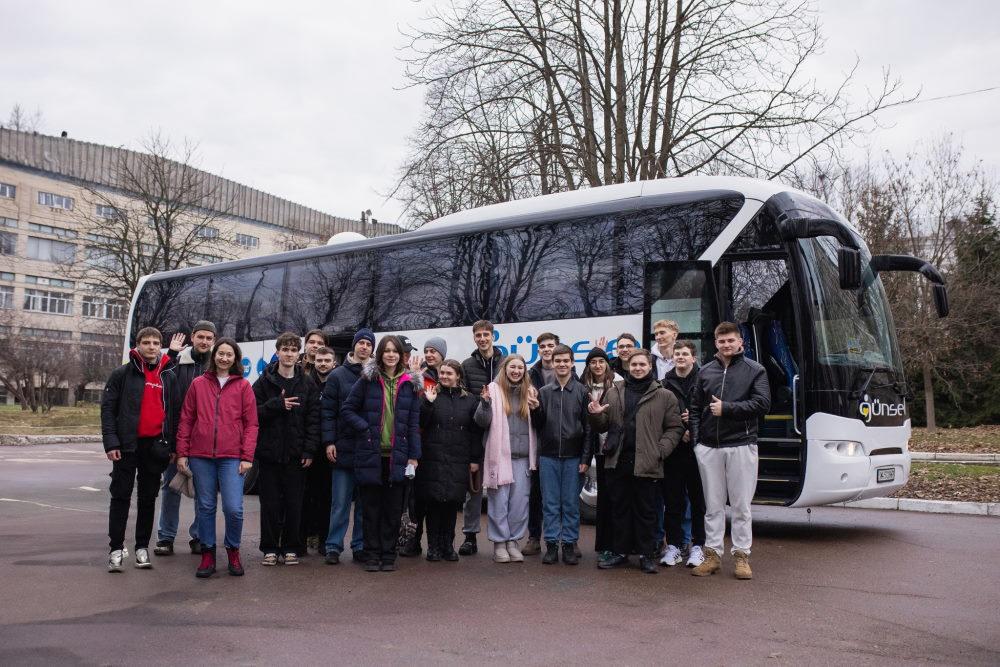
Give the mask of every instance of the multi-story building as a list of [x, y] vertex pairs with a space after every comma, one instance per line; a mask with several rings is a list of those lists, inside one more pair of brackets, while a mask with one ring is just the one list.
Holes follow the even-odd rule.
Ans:
[[[66, 269], [86, 261], [100, 235], [101, 219], [113, 220], [118, 206], [127, 207], [142, 195], [126, 190], [115, 166], [139, 155], [128, 150], [69, 139], [0, 128], [0, 337], [45, 340], [59, 346], [71, 345], [81, 352], [82, 363], [105, 367], [120, 360], [122, 326], [129, 304], [87, 279], [85, 272]], [[187, 264], [209, 263], [325, 243], [330, 236], [343, 231], [354, 231], [370, 236], [398, 233], [398, 226], [381, 223], [370, 224], [317, 211], [209, 173], [196, 172], [205, 189], [215, 194], [207, 203], [211, 223], [198, 230], [198, 235], [213, 239], [211, 247], [223, 250], [193, 253]], [[95, 398], [101, 385], [88, 384], [83, 396], [74, 396], [74, 388], [65, 383], [58, 402]], [[0, 403], [13, 401], [0, 383]], [[226, 202], [212, 214], [212, 201]]]

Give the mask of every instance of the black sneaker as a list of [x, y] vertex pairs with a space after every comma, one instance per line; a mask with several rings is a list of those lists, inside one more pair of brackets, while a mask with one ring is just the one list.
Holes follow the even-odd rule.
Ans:
[[153, 553], [158, 556], [168, 556], [174, 554], [174, 546], [173, 541], [165, 540], [160, 540], [154, 545]]
[[628, 561], [628, 556], [621, 554], [616, 554], [612, 553], [606, 558], [599, 561], [598, 568], [603, 569], [611, 569], [625, 565]]
[[422, 553], [422, 549], [418, 541], [408, 541], [404, 547], [398, 550], [398, 555], [405, 557], [417, 557]]
[[469, 556], [478, 553], [477, 537], [475, 533], [465, 533], [465, 540], [459, 549], [458, 553], [462, 556]]
[[335, 565], [339, 564], [340, 560], [340, 555], [338, 552], [331, 550], [326, 553], [325, 560], [325, 564], [330, 565]]
[[455, 550], [453, 547], [449, 547], [448, 549], [442, 552], [442, 559], [446, 561], [452, 562], [456, 562], [460, 560], [459, 554]]
[[202, 553], [202, 547], [199, 539], [193, 537], [189, 542], [190, 550], [192, 554], [199, 555]]
[[[436, 562], [441, 561], [442, 557], [440, 552], [435, 548], [429, 547], [426, 556], [426, 560], [430, 562]], [[400, 555], [404, 555], [401, 552]]]
[[389, 562], [382, 562], [380, 567], [380, 571], [385, 572], [393, 572], [398, 570], [397, 566], [394, 560]]
[[572, 543], [564, 543], [562, 546], [562, 559], [565, 564], [570, 565], [578, 565], [580, 557], [576, 548], [576, 542]]
[[558, 542], [546, 542], [546, 551], [542, 559], [542, 564], [554, 564], [558, 562], [559, 558], [559, 546]]
[[655, 557], [640, 556], [640, 568], [643, 573], [650, 574], [658, 574], [659, 571]]
[[380, 561], [376, 559], [368, 560], [364, 565], [364, 570], [367, 572], [376, 572], [380, 571], [381, 567]]

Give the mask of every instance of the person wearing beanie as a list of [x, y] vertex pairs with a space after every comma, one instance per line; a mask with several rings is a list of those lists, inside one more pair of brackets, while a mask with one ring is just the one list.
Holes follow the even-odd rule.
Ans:
[[[595, 453], [595, 469], [587, 474], [595, 474], [598, 490], [596, 512], [595, 551], [599, 553], [601, 561], [613, 556], [614, 520], [612, 505], [613, 493], [611, 489], [610, 479], [605, 468], [604, 446], [607, 438], [607, 433], [598, 433], [597, 429], [592, 429], [588, 448]], [[590, 393], [590, 400], [602, 402], [606, 394], [622, 378], [611, 369], [609, 357], [603, 348], [595, 347], [587, 355], [585, 368], [580, 380]]]
[[[190, 334], [190, 345], [177, 353], [172, 351], [168, 353], [176, 358], [176, 367], [172, 398], [175, 405], [181, 406], [194, 379], [204, 373], [211, 350], [217, 336], [216, 326], [211, 321], [200, 320], [193, 327]], [[170, 483], [178, 471], [175, 463], [170, 463], [163, 474], [161, 487], [162, 497], [158, 522], [157, 541], [153, 551], [156, 556], [167, 556], [174, 554], [174, 543], [179, 527], [179, 511], [181, 500], [181, 493], [170, 488]], [[197, 519], [189, 527], [189, 546], [192, 554], [200, 554], [200, 544], [197, 532]], [[178, 425], [176, 421], [172, 426], [172, 432], [176, 433]], [[179, 410], [175, 416], [179, 420]]]
[[656, 536], [656, 502], [661, 502], [660, 481], [663, 476], [663, 462], [680, 442], [684, 430], [676, 397], [656, 381], [651, 354], [646, 350], [636, 350], [628, 359], [629, 374], [625, 381], [616, 384], [607, 391], [602, 401], [591, 401], [588, 408], [594, 429], [609, 434], [604, 445], [605, 467], [611, 480], [614, 512], [614, 535], [613, 554], [598, 562], [598, 568], [609, 569], [626, 564], [630, 553], [639, 552], [642, 572], [657, 574], [658, 546]]

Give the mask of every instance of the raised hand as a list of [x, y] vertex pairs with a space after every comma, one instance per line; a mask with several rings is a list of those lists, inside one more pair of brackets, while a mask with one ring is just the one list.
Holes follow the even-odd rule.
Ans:
[[538, 397], [538, 393], [534, 386], [529, 386], [528, 391], [527, 401], [529, 409], [533, 410], [538, 408], [540, 404]]
[[609, 405], [607, 404], [602, 404], [596, 400], [592, 400], [588, 405], [588, 412], [592, 414], [600, 414], [604, 412], [608, 409]]
[[437, 386], [433, 385], [425, 389], [424, 394], [425, 398], [430, 402], [433, 403], [436, 398], [438, 394]]
[[415, 373], [421, 370], [422, 357], [414, 354], [409, 357], [408, 367], [410, 371]]
[[488, 385], [484, 385], [481, 392], [481, 397], [484, 402], [489, 403], [491, 399], [491, 396], [489, 390]]
[[717, 417], [722, 416], [722, 409], [723, 405], [721, 399], [713, 395], [712, 400], [710, 404], [710, 408], [711, 414]]
[[183, 349], [185, 340], [185, 334], [181, 333], [175, 333], [172, 337], [169, 345], [169, 349], [175, 352], [179, 352]]
[[607, 336], [602, 336], [596, 340], [596, 347], [606, 351], [607, 340]]

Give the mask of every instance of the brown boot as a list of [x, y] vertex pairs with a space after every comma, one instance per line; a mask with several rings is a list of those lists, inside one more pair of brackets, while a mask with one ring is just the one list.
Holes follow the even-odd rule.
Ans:
[[703, 547], [704, 561], [699, 565], [691, 570], [691, 574], [695, 576], [708, 576], [718, 572], [721, 568], [721, 560], [719, 555], [714, 549], [707, 547]]
[[735, 562], [734, 569], [735, 578], [742, 580], [748, 580], [752, 579], [752, 571], [749, 562], [749, 554], [743, 551], [738, 550], [733, 553]]
[[536, 538], [529, 538], [525, 545], [521, 550], [522, 555], [530, 556], [539, 554], [541, 551], [540, 541]]

